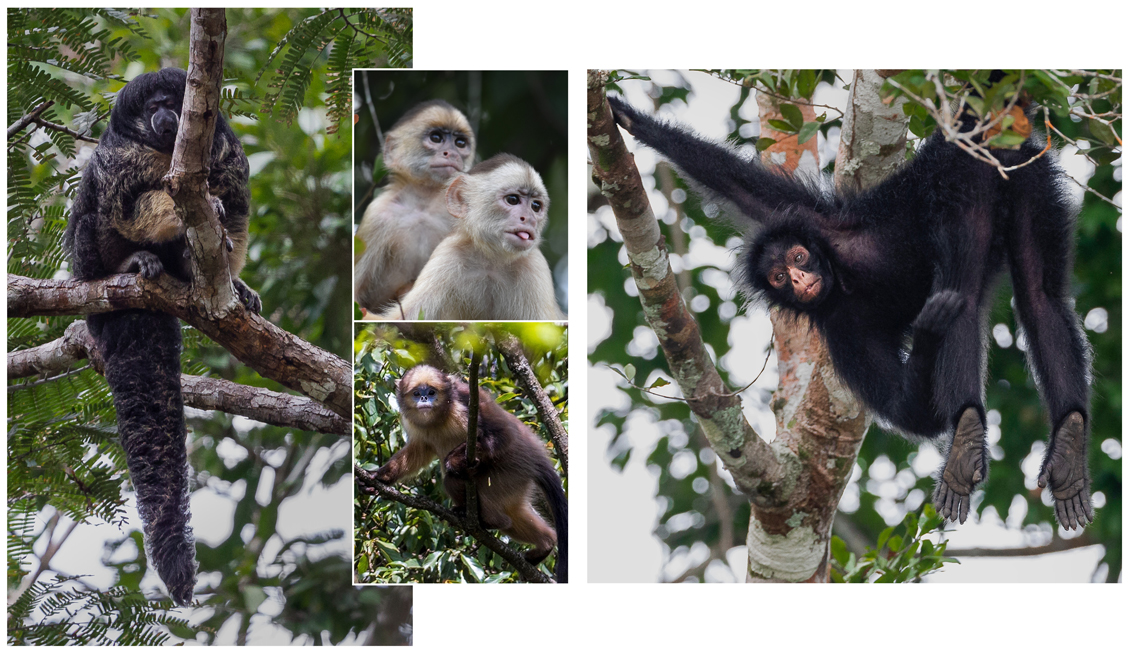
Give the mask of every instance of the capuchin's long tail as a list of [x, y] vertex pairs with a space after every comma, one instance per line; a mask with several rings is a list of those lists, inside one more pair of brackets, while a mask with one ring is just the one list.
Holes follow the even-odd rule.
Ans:
[[174, 601], [180, 605], [187, 605], [193, 597], [196, 569], [194, 540], [189, 523], [188, 469], [180, 374], [181, 333], [178, 318], [166, 314], [137, 310], [129, 310], [89, 316], [86, 321], [104, 361], [106, 379], [111, 389], [117, 414], [120, 439], [126, 454], [130, 476], [136, 491], [139, 513], [143, 523], [147, 554]]
[[556, 579], [558, 583], [568, 583], [568, 539], [567, 534], [568, 514], [567, 499], [561, 483], [561, 479], [553, 467], [548, 463], [538, 469], [537, 480], [545, 495], [551, 511], [557, 536], [557, 543], [558, 549], [555, 570]]

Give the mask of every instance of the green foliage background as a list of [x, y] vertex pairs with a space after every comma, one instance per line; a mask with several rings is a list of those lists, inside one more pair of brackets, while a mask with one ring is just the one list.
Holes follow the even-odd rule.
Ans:
[[[407, 442], [400, 424], [395, 385], [406, 370], [417, 364], [429, 363], [466, 377], [473, 352], [484, 357], [480, 372], [480, 386], [495, 395], [499, 403], [547, 441], [547, 436], [533, 404], [521, 392], [500, 354], [488, 342], [488, 331], [513, 333], [520, 338], [534, 373], [559, 411], [564, 429], [568, 422], [568, 372], [566, 326], [549, 323], [507, 323], [496, 325], [477, 323], [465, 325], [434, 324], [435, 334], [447, 359], [439, 361], [421, 336], [410, 339], [393, 326], [359, 325], [356, 341], [354, 439], [355, 462], [368, 471], [375, 471]], [[356, 492], [355, 570], [358, 583], [448, 582], [496, 583], [520, 581], [517, 571], [496, 554], [426, 510], [413, 509], [395, 501], [380, 500]], [[454, 507], [443, 489], [437, 460], [415, 477], [402, 483], [413, 487], [412, 491], [450, 509]], [[565, 482], [565, 473], [553, 452], [553, 444], [547, 443], [550, 455]], [[542, 565], [553, 575], [555, 557], [550, 555]]]
[[[216, 413], [189, 415], [192, 489], [214, 492], [234, 503], [232, 533], [217, 547], [198, 542], [199, 579], [209, 580], [196, 598], [213, 611], [197, 614], [191, 627], [182, 611], [161, 615], [170, 602], [147, 602], [138, 591], [157, 597], [155, 576], [143, 583], [147, 563], [138, 530], [106, 543], [104, 564], [115, 571], [116, 585], [102, 597], [75, 581], [59, 583], [46, 573], [9, 608], [9, 642], [169, 642], [181, 639], [236, 643], [268, 636], [279, 642], [407, 642], [410, 635], [410, 590], [350, 589], [349, 540], [341, 530], [309, 532], [287, 540], [281, 536], [279, 514], [290, 498], [311, 502], [350, 478], [349, 444], [345, 438], [262, 425]], [[250, 252], [242, 278], [262, 295], [264, 318], [316, 345], [347, 358], [351, 348], [351, 144], [349, 132], [329, 133], [348, 124], [351, 67], [411, 64], [411, 10], [229, 9], [222, 108], [244, 145], [251, 166]], [[10, 594], [39, 562], [31, 547], [45, 532], [58, 534], [53, 517], [124, 525], [128, 510], [123, 493], [127, 477], [107, 384], [87, 366], [81, 366], [60, 378], [10, 380], [8, 395], [8, 585]], [[190, 19], [188, 10], [123, 11], [55, 8], [8, 10], [8, 124], [49, 98], [57, 103], [40, 117], [78, 132], [103, 133], [113, 94], [138, 73], [187, 63]], [[54, 131], [26, 128], [8, 141], [8, 272], [37, 278], [66, 277], [66, 265], [59, 241], [81, 170], [93, 146]], [[278, 384], [259, 376], [192, 329], [184, 328], [183, 371], [284, 391]], [[8, 351], [54, 341], [74, 318], [8, 319]], [[237, 618], [236, 639], [217, 641], [220, 628]]]
[[[1104, 496], [1095, 521], [1084, 530], [1085, 541], [1105, 546], [1099, 576], [1118, 581], [1122, 555], [1122, 460], [1120, 451], [1122, 403], [1122, 240], [1119, 209], [1086, 192], [1078, 222], [1072, 293], [1082, 319], [1095, 307], [1107, 310], [1107, 331], [1086, 331], [1093, 353], [1093, 396], [1090, 452], [1093, 492]], [[594, 424], [610, 432], [609, 457], [619, 470], [629, 463], [632, 450], [625, 432], [627, 419], [636, 411], [647, 415], [663, 432], [646, 463], [656, 472], [659, 513], [655, 535], [665, 543], [671, 555], [685, 555], [694, 544], [716, 542], [723, 528], [730, 528], [733, 545], [744, 545], [749, 513], [747, 501], [733, 490], [726, 494], [733, 520], [725, 524], [716, 519], [707, 482], [713, 480], [716, 461], [683, 402], [650, 401], [638, 390], [621, 383], [620, 388], [633, 402], [629, 409], [598, 410]], [[993, 508], [1004, 521], [1015, 503], [1027, 512], [1020, 526], [1026, 541], [1039, 546], [1058, 536], [1052, 507], [1042, 503], [1036, 484], [1027, 488], [1020, 462], [1045, 441], [1050, 429], [1023, 352], [1015, 346], [1000, 347], [991, 334], [987, 407], [1001, 414], [999, 447], [1004, 458], [993, 462], [976, 512]], [[918, 448], [902, 437], [881, 431], [876, 424], [866, 438], [858, 457], [860, 501], [854, 513], [838, 513], [835, 530], [854, 554], [873, 543], [887, 524], [876, 505], [910, 503], [913, 490], [932, 497], [935, 479], [909, 470]], [[629, 345], [635, 330], [646, 323], [639, 301], [627, 292], [628, 273], [618, 273], [621, 244], [614, 232], [595, 222], [588, 258], [588, 292], [611, 310], [611, 333], [588, 355], [593, 365], [616, 365], [641, 386], [668, 370], [656, 340], [648, 355], [631, 355]], [[682, 277], [685, 298], [706, 297], [709, 307], [693, 313], [717, 360], [728, 353], [730, 324], [745, 311], [739, 296], [722, 290], [728, 251], [721, 266], [702, 266], [675, 271]], [[729, 223], [705, 217], [698, 193], [689, 191], [676, 224], [662, 226], [671, 250], [692, 250], [707, 243], [730, 248], [740, 241]], [[1089, 131], [1088, 122], [1051, 112], [1051, 121], [1065, 134], [1084, 143], [1083, 149], [1097, 164], [1089, 185], [1111, 199], [1121, 190], [1117, 148]], [[755, 71], [719, 71], [738, 80], [751, 77], [770, 91], [798, 96], [800, 87], [813, 89], [820, 79], [834, 79], [834, 71], [773, 71], [763, 80]], [[869, 478], [868, 467], [879, 459], [887, 461], [895, 480], [910, 476], [914, 485], [901, 497], [876, 495], [883, 483]], [[1007, 276], [995, 293], [990, 325], [1007, 324], [1011, 333], [1017, 333], [1011, 306], [1012, 290]], [[663, 83], [650, 89], [659, 104], [698, 102], [687, 82]], [[732, 126], [729, 138], [751, 147], [757, 141], [742, 136], [739, 109], [754, 98], [742, 87], [735, 103], [723, 109]], [[669, 472], [674, 459], [696, 458], [695, 470], [681, 478]], [[909, 124], [916, 134], [928, 135], [933, 124], [916, 113]], [[1040, 94], [1058, 110], [1056, 85], [1040, 89]], [[1120, 99], [1119, 92], [1093, 104], [1101, 112]], [[662, 174], [674, 174], [665, 166], [655, 168], [656, 188], [663, 188]], [[611, 91], [642, 81], [626, 81], [613, 85]], [[763, 358], [756, 359], [752, 374], [759, 373]], [[770, 397], [766, 390], [747, 390], [761, 393], [765, 405]], [[1044, 133], [1039, 111], [1037, 133]], [[1054, 134], [1054, 149], [1063, 146]], [[1077, 92], [1089, 93], [1087, 82]], [[788, 125], [789, 134], [801, 131]], [[833, 122], [822, 122], [825, 131]]]

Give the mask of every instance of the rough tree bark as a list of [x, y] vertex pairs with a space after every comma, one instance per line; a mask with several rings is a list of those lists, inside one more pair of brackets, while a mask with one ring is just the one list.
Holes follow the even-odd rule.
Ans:
[[[806, 323], [773, 313], [780, 382], [771, 404], [777, 420], [777, 437], [767, 446], [741, 417], [739, 401], [724, 387], [676, 288], [656, 220], [650, 212], [640, 179], [604, 100], [605, 73], [591, 70], [587, 79], [589, 144], [594, 166], [595, 182], [610, 201], [632, 263], [631, 268], [648, 322], [660, 339], [669, 367], [713, 448], [752, 505], [747, 541], [749, 554], [748, 582], [787, 581], [827, 582], [829, 574], [829, 545], [833, 518], [871, 419], [836, 376], [823, 342]], [[889, 173], [871, 174], [892, 157], [872, 159], [866, 146], [869, 140], [878, 143], [875, 154], [901, 152], [906, 129], [896, 110], [868, 100], [883, 81], [871, 71], [859, 71], [856, 77], [861, 93], [852, 93], [844, 120], [845, 150], [837, 177], [853, 187], [869, 187]], [[768, 163], [819, 172], [815, 139], [800, 147], [794, 137], [767, 131], [760, 134], [778, 141], [764, 153]], [[769, 97], [758, 93], [762, 128], [769, 117], [781, 117]], [[816, 118], [812, 106], [801, 106], [805, 122]], [[859, 143], [863, 148], [852, 152], [850, 143]]]
[[554, 445], [555, 451], [562, 465], [563, 473], [568, 475], [568, 436], [562, 425], [559, 413], [543, 389], [526, 357], [518, 338], [510, 334], [496, 335], [496, 345], [506, 361], [519, 386], [535, 406], [539, 416], [546, 428]]
[[686, 306], [671, 269], [665, 242], [640, 180], [640, 175], [616, 125], [605, 97], [606, 72], [594, 70], [587, 74], [587, 142], [593, 165], [593, 179], [612, 207], [631, 262], [630, 267], [648, 323], [659, 339], [671, 372], [710, 443], [739, 488], [752, 501], [782, 500], [781, 493], [788, 472], [797, 473], [795, 453], [780, 445], [767, 445], [744, 420], [740, 399], [725, 386], [701, 338], [698, 325]]
[[[118, 275], [90, 282], [35, 279], [8, 275], [8, 317], [89, 314], [136, 307], [172, 313], [204, 333], [259, 373], [309, 397], [325, 406], [307, 405], [295, 396], [286, 401], [280, 393], [254, 389], [261, 407], [238, 413], [256, 418], [277, 404], [297, 411], [299, 422], [348, 435], [351, 409], [351, 366], [349, 362], [286, 332], [257, 315], [250, 315], [236, 298], [226, 262], [226, 236], [207, 198], [208, 165], [220, 93], [226, 18], [222, 9], [193, 9], [191, 19], [191, 38], [187, 88], [170, 172], [164, 181], [185, 224], [191, 253], [192, 281], [181, 285], [166, 274], [150, 282], [137, 275]], [[19, 377], [30, 359], [41, 367], [54, 367], [43, 360], [44, 355], [60, 355], [62, 359], [80, 359], [73, 340], [47, 344], [34, 353], [26, 351], [9, 354], [9, 377]], [[236, 391], [205, 391], [201, 381], [194, 381], [195, 396], [185, 396], [188, 405], [208, 401], [218, 407], [233, 407]]]

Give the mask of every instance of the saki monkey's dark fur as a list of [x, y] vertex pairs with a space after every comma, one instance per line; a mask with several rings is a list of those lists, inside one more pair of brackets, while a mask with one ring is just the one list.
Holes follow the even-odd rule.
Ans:
[[[108, 126], [84, 171], [65, 236], [75, 278], [86, 280], [100, 279], [117, 273], [136, 272], [153, 279], [165, 271], [181, 281], [189, 281], [190, 269], [184, 229], [170, 197], [163, 189], [162, 179], [169, 170], [183, 101], [187, 73], [174, 67], [138, 76], [118, 93]], [[180, 378], [181, 331], [177, 317], [139, 309], [89, 315], [85, 321], [103, 359], [117, 414], [120, 438], [137, 498], [148, 554], [175, 603], [186, 605], [192, 600], [196, 567], [193, 535], [189, 525], [188, 469]], [[220, 114], [216, 120], [208, 180], [215, 207], [232, 245], [230, 269], [239, 298], [252, 312], [260, 309], [260, 298], [236, 277], [245, 259], [249, 205], [248, 164], [239, 140]]]
[[[397, 392], [402, 424], [408, 436], [406, 445], [392, 456], [375, 474], [379, 482], [390, 483], [413, 474], [437, 458], [441, 460], [445, 489], [459, 512], [466, 508], [466, 480], [473, 480], [478, 492], [479, 519], [482, 526], [500, 530], [515, 539], [536, 546], [524, 555], [532, 563], [541, 562], [558, 546], [555, 574], [559, 583], [567, 582], [568, 573], [567, 502], [559, 476], [546, 452], [546, 448], [530, 428], [498, 404], [493, 396], [485, 390], [479, 389], [476, 453], [474, 465], [467, 464], [467, 433], [470, 390], [467, 382], [426, 364], [409, 369], [397, 384]], [[553, 530], [533, 507], [540, 494], [546, 500], [554, 525]]]
[[[737, 278], [747, 292], [773, 305], [807, 316], [824, 336], [838, 374], [879, 419], [898, 431], [930, 439], [953, 432], [947, 460], [933, 502], [944, 517], [965, 522], [971, 493], [987, 476], [984, 382], [987, 354], [985, 340], [991, 285], [1006, 266], [1012, 275], [1017, 316], [1028, 345], [1029, 360], [1054, 428], [1038, 483], [1052, 490], [1059, 524], [1070, 529], [1092, 520], [1087, 463], [1089, 411], [1090, 354], [1080, 323], [1068, 296], [1073, 242], [1073, 216], [1061, 171], [1049, 155], [1009, 173], [1008, 179], [935, 133], [902, 169], [872, 189], [855, 193], [823, 191], [776, 169], [745, 160], [732, 150], [641, 112], [613, 95], [608, 100], [618, 124], [661, 154], [713, 199], [728, 205], [752, 223]], [[1016, 150], [991, 151], [1005, 167], [1026, 162], [1042, 150], [1029, 141]]]

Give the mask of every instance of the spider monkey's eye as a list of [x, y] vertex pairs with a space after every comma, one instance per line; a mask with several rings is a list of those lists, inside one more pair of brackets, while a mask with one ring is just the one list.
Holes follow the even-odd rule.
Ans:
[[520, 197], [516, 194], [510, 194], [505, 197], [508, 204], [512, 205], [518, 205], [520, 202]]
[[775, 281], [778, 283], [782, 283], [786, 277], [785, 273], [780, 272], [782, 273], [777, 273], [775, 276]]
[[798, 263], [802, 262], [804, 258], [804, 254], [802, 253], [797, 253], [794, 258], [794, 262]]
[[432, 132], [429, 137], [432, 143], [439, 143], [443, 141], [443, 135], [439, 132]]
[[537, 200], [533, 200], [531, 206], [532, 210], [536, 212], [541, 211], [542, 207], [542, 202]]

